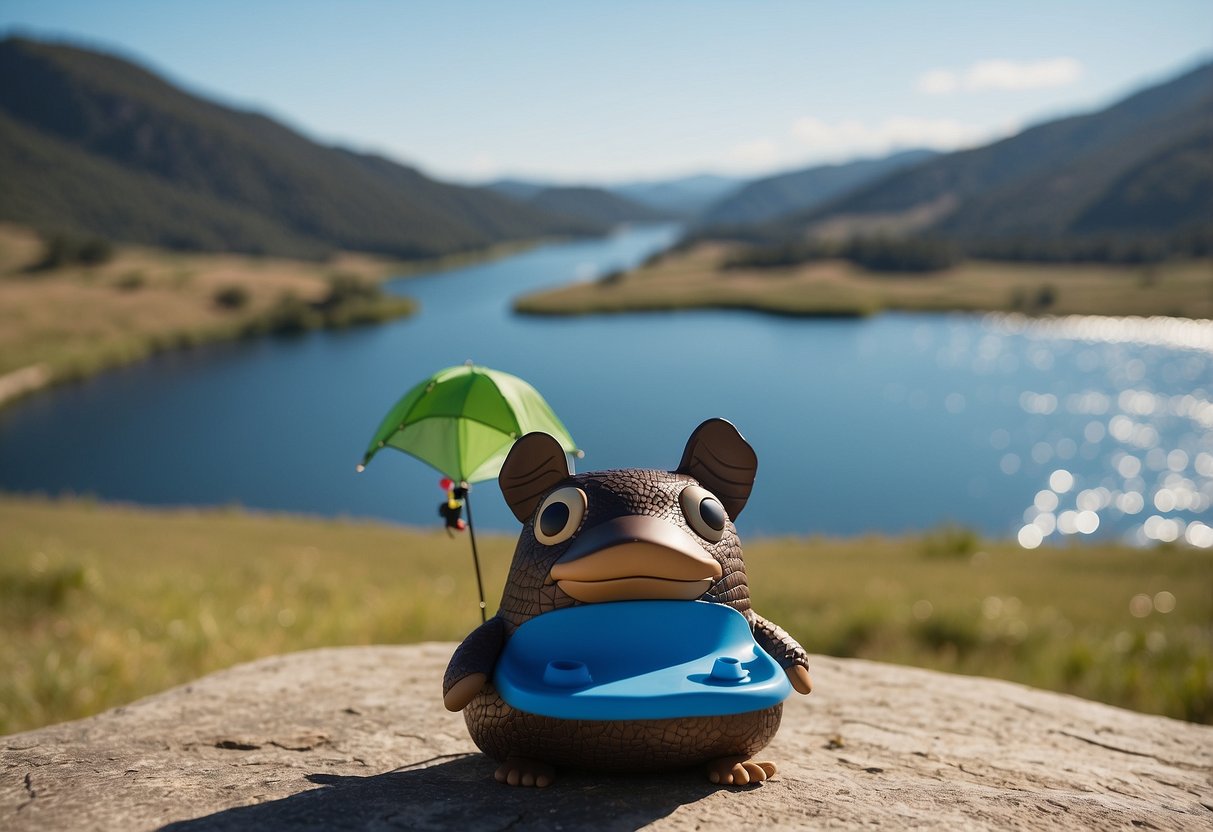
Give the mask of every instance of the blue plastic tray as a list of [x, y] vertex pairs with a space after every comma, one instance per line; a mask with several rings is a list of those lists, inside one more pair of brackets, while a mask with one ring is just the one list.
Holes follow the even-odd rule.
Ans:
[[730, 607], [705, 601], [653, 601], [595, 603], [541, 614], [521, 625], [509, 640], [495, 670], [494, 683], [504, 700], [516, 709], [542, 715], [570, 719], [615, 720], [724, 715], [764, 709], [785, 700], [792, 688], [780, 666], [756, 644], [745, 616]]

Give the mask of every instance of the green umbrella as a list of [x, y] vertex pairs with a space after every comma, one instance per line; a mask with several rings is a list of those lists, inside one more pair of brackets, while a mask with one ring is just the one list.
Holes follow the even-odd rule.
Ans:
[[[467, 489], [470, 483], [496, 478], [514, 441], [531, 431], [543, 431], [555, 437], [567, 453], [582, 456], [563, 424], [535, 388], [516, 376], [469, 363], [444, 369], [413, 387], [396, 403], [380, 423], [357, 470], [362, 471], [379, 450], [388, 447], [403, 451], [430, 465]], [[465, 497], [483, 619], [485, 606], [473, 528], [470, 501]]]
[[381, 448], [392, 447], [419, 458], [457, 482], [471, 483], [496, 478], [513, 441], [529, 432], [542, 431], [555, 436], [567, 453], [577, 454], [578, 450], [567, 430], [535, 388], [516, 376], [469, 363], [441, 370], [408, 391], [385, 416], [372, 438], [362, 461], [364, 467]]

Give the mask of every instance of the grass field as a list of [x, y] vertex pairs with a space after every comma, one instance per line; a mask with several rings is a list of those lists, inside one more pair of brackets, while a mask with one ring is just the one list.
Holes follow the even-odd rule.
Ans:
[[884, 310], [935, 311], [1017, 311], [1029, 314], [1143, 316], [1158, 315], [1213, 319], [1213, 261], [1188, 261], [1141, 266], [1020, 264], [968, 261], [944, 271], [921, 276], [868, 272], [840, 259], [784, 268], [754, 269], [722, 269], [735, 247], [719, 243], [703, 243], [685, 251], [672, 252], [637, 270], [529, 295], [516, 301], [515, 310], [529, 314], [566, 315], [699, 308], [732, 308], [795, 316], [864, 316]]
[[[254, 657], [320, 646], [460, 639], [479, 623], [467, 539], [375, 523], [261, 515], [235, 510], [159, 510], [10, 496], [0, 502], [0, 735], [87, 715]], [[1025, 551], [1010, 543], [981, 542], [957, 532], [938, 532], [921, 538], [793, 539], [750, 541], [745, 549], [755, 608], [795, 634], [809, 650], [1001, 677], [1129, 707], [1202, 722], [1213, 722], [1213, 553], [1181, 548], [1142, 550], [1099, 544]], [[496, 605], [514, 541], [486, 535], [481, 546], [490, 611]]]
[[[112, 260], [96, 266], [70, 265], [48, 270], [32, 270], [42, 254], [42, 241], [30, 230], [0, 224], [0, 406], [6, 398], [4, 376], [24, 371], [32, 386], [91, 375], [106, 368], [129, 363], [166, 349], [234, 338], [280, 325], [309, 324], [310, 304], [323, 303], [339, 280], [373, 286], [384, 277], [400, 271], [400, 265], [366, 256], [343, 255], [325, 263], [233, 255], [175, 253], [134, 247], [118, 247]], [[311, 325], [380, 320], [412, 312], [411, 301], [370, 291], [346, 304], [338, 315], [315, 315]]]

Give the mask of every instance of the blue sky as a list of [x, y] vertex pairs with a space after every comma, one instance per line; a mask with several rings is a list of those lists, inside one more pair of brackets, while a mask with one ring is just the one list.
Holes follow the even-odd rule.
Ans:
[[980, 3], [964, 2], [563, 2], [248, 2], [155, 2], [151, 0], [0, 0], [0, 29], [98, 46], [134, 58], [195, 92], [274, 115], [319, 140], [382, 153], [445, 178], [474, 182], [507, 175], [553, 180], [602, 182], [655, 178], [706, 171], [750, 175], [914, 146], [957, 147], [978, 143], [1053, 116], [1095, 107], [1213, 57], [1213, 7], [1205, 0]]

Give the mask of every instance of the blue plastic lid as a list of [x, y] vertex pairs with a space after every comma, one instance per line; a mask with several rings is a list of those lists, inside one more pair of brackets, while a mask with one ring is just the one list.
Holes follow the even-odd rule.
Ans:
[[493, 681], [504, 700], [514, 708], [539, 715], [572, 719], [613, 720], [725, 715], [764, 709], [783, 701], [791, 693], [791, 685], [779, 665], [757, 645], [744, 615], [725, 605], [711, 602], [652, 600], [583, 604], [542, 614], [522, 624], [509, 639], [497, 665]]

